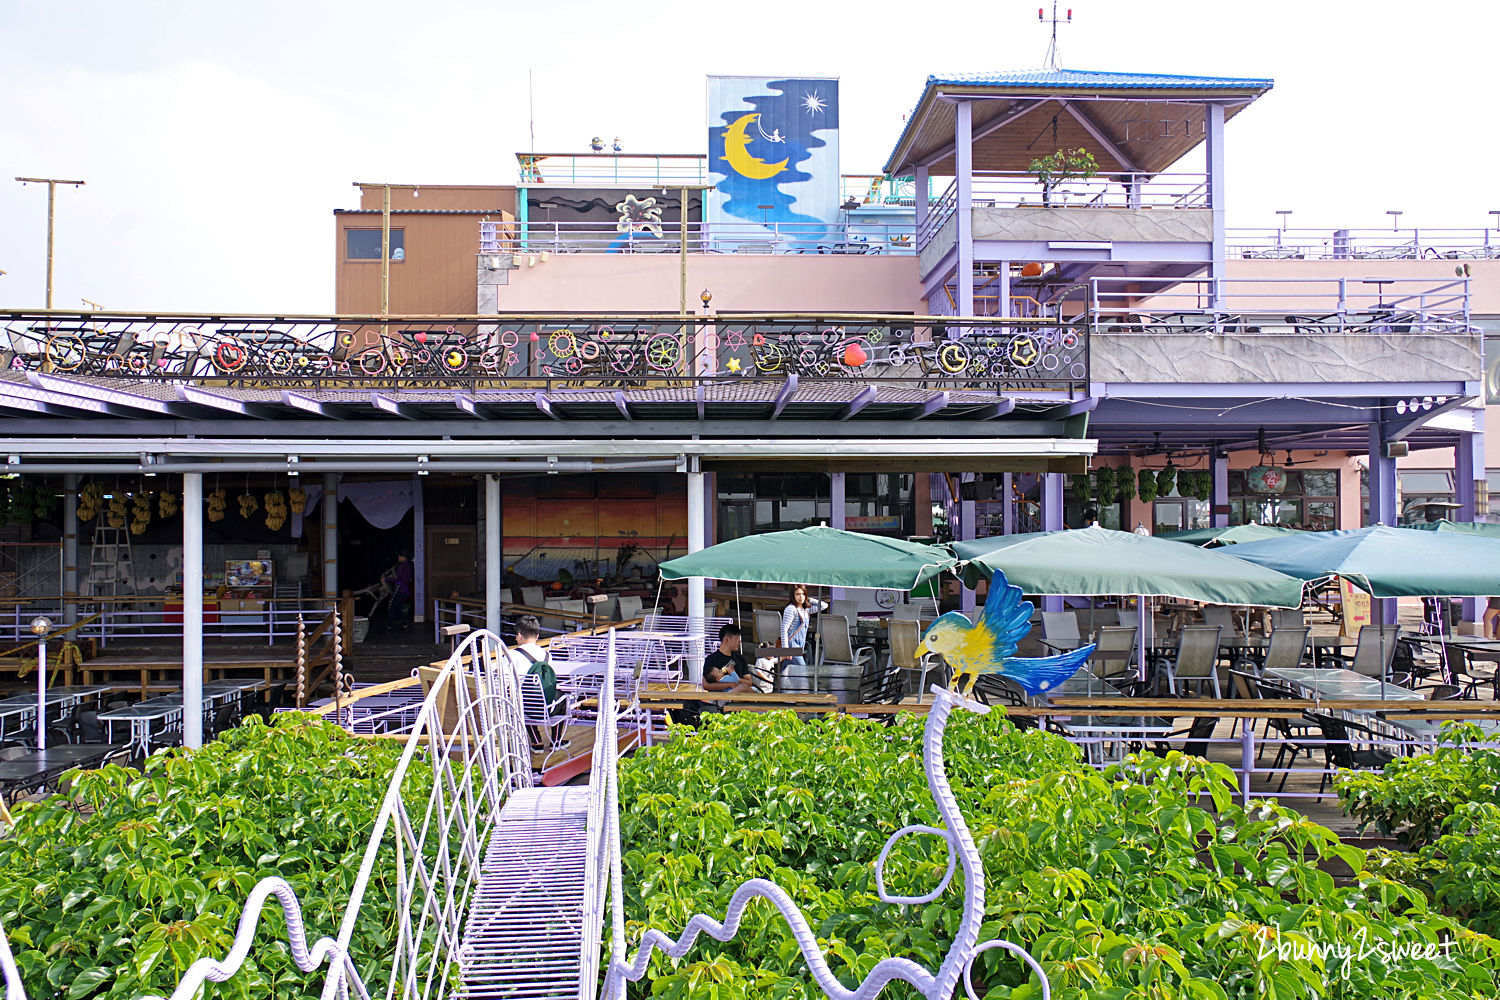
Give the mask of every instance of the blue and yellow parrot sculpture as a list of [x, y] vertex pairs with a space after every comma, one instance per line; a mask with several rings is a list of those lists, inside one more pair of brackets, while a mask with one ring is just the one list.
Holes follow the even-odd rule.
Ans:
[[968, 683], [962, 693], [969, 694], [981, 675], [990, 674], [1007, 677], [1032, 697], [1052, 690], [1072, 676], [1096, 649], [1093, 643], [1056, 656], [1036, 658], [1014, 656], [1020, 642], [1030, 630], [1034, 604], [1022, 600], [1021, 588], [1009, 584], [1002, 572], [996, 571], [991, 581], [987, 602], [977, 622], [971, 623], [963, 613], [955, 611], [943, 614], [928, 627], [917, 648], [918, 657], [928, 652], [940, 654], [952, 670], [954, 688], [965, 677]]

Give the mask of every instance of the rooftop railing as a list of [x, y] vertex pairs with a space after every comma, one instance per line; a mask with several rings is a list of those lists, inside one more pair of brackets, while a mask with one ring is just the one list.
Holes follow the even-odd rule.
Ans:
[[[843, 221], [832, 223], [710, 223], [691, 221], [686, 225], [687, 253], [818, 254], [874, 255], [913, 253], [913, 227], [910, 222], [894, 223]], [[528, 222], [481, 221], [479, 235], [479, 255], [522, 253], [643, 253], [678, 254], [682, 249], [683, 226], [670, 221], [654, 226], [622, 230], [614, 220], [573, 222]]]
[[708, 183], [707, 156], [699, 154], [635, 154], [599, 152], [595, 153], [517, 153], [520, 183], [524, 186], [550, 185], [564, 186], [649, 187], [700, 186]]
[[1262, 228], [1232, 228], [1227, 231], [1227, 253], [1232, 258], [1258, 259], [1409, 260], [1432, 259], [1500, 259], [1500, 228], [1323, 229], [1266, 227]]
[[1168, 334], [1306, 336], [1367, 332], [1377, 334], [1475, 334], [1469, 321], [1470, 279], [1449, 280], [1374, 278], [1250, 279], [1109, 277], [1089, 280], [1093, 329], [1108, 334], [1164, 335]]

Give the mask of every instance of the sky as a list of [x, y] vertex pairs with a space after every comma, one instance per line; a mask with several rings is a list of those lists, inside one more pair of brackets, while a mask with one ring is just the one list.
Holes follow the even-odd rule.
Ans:
[[[333, 309], [334, 209], [357, 205], [353, 181], [436, 184], [514, 183], [515, 151], [529, 148], [528, 73], [533, 78], [536, 148], [585, 152], [590, 136], [620, 137], [627, 152], [703, 152], [705, 75], [738, 74], [840, 77], [842, 172], [878, 173], [928, 75], [1041, 66], [1048, 36], [1036, 19], [1037, 0], [812, 3], [735, 12], [726, 5], [670, 0], [630, 4], [597, 0], [395, 2], [94, 0], [45, 3], [0, 2], [0, 307], [40, 307], [45, 297], [46, 187], [12, 182], [15, 175], [84, 178], [86, 187], [57, 190], [55, 306], [83, 309], [83, 298], [120, 310], [323, 313]], [[1475, 0], [1420, 5], [1379, 0], [1082, 0], [1060, 33], [1060, 64], [1069, 68], [1273, 77], [1275, 90], [1230, 122], [1226, 135], [1228, 225], [1273, 227], [1287, 208], [1292, 226], [1387, 227], [1396, 208], [1403, 226], [1483, 228], [1500, 208], [1500, 144], [1493, 69], [1500, 57], [1500, 2]]]

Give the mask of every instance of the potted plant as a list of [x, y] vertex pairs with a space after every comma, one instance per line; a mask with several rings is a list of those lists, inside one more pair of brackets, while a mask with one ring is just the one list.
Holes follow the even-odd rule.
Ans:
[[1043, 187], [1043, 207], [1051, 207], [1052, 190], [1058, 185], [1074, 178], [1087, 179], [1097, 175], [1098, 165], [1092, 154], [1083, 147], [1060, 149], [1053, 153], [1031, 161], [1028, 169]]

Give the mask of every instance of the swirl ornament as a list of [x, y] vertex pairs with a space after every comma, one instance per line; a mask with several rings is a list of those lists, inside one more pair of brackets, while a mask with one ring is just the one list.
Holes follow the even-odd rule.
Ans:
[[[882, 903], [917, 906], [934, 900], [950, 885], [955, 871], [962, 867], [964, 879], [962, 918], [951, 949], [935, 973], [907, 958], [891, 957], [880, 960], [854, 990], [847, 988], [834, 974], [809, 922], [787, 893], [771, 880], [756, 878], [744, 882], [731, 897], [723, 922], [703, 914], [693, 915], [675, 940], [656, 928], [646, 930], [633, 957], [625, 957], [622, 916], [617, 909], [611, 958], [601, 995], [604, 1000], [624, 1000], [626, 983], [643, 979], [656, 949], [675, 959], [684, 958], [702, 932], [721, 942], [735, 937], [749, 901], [758, 896], [771, 901], [786, 922], [818, 987], [831, 1000], [872, 1000], [892, 981], [903, 980], [929, 1000], [945, 1000], [955, 992], [961, 978], [969, 1000], [978, 1000], [971, 983], [971, 967], [981, 953], [999, 948], [1019, 956], [1039, 978], [1043, 1000], [1050, 1000], [1050, 984], [1040, 964], [1021, 946], [999, 939], [979, 942], [985, 907], [985, 877], [979, 851], [947, 779], [942, 739], [950, 714], [956, 706], [984, 715], [989, 708], [946, 689], [933, 687], [934, 701], [924, 729], [924, 768], [937, 809], [946, 827], [915, 825], [898, 830], [887, 841], [875, 864], [877, 891]], [[931, 892], [914, 896], [894, 896], [887, 891], [883, 869], [893, 846], [902, 838], [915, 832], [937, 836], [948, 843], [948, 862], [945, 875]], [[616, 852], [612, 875], [619, 889], [619, 856]]]

